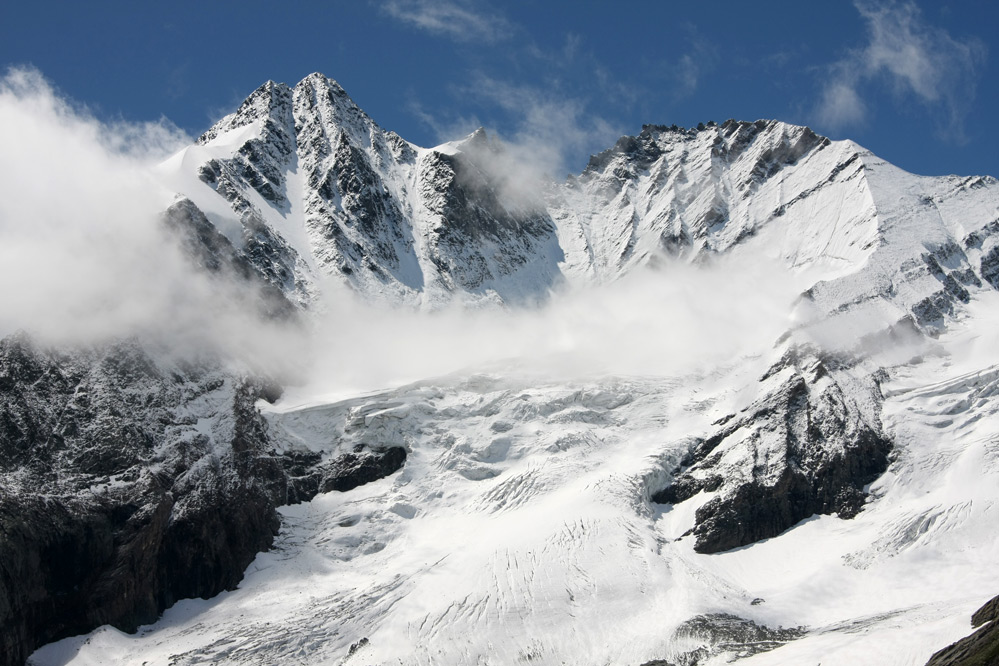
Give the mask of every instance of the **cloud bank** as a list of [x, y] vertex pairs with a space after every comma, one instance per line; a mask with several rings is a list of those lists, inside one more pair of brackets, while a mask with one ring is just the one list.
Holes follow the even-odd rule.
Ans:
[[0, 335], [23, 330], [50, 345], [99, 344], [115, 338], [138, 336], [183, 354], [218, 353], [248, 360], [269, 371], [284, 361], [271, 351], [274, 341], [287, 339], [291, 330], [279, 323], [260, 320], [251, 304], [255, 296], [244, 286], [197, 271], [160, 219], [175, 195], [157, 185], [151, 167], [191, 140], [167, 122], [136, 124], [104, 123], [59, 97], [36, 70], [12, 69], [0, 82], [0, 180], [6, 185], [0, 201]]
[[290, 392], [289, 401], [307, 402], [320, 396], [329, 400], [454, 373], [484, 372], [497, 374], [534, 376], [553, 382], [610, 375], [674, 377], [716, 369], [770, 349], [790, 324], [791, 305], [802, 289], [783, 267], [756, 257], [722, 257], [715, 264], [696, 266], [673, 261], [663, 269], [640, 269], [615, 282], [603, 285], [583, 285], [557, 293], [544, 307], [516, 309], [496, 308], [470, 311], [453, 308], [429, 313], [373, 306], [353, 297], [332, 298], [318, 329], [323, 353], [316, 355], [308, 385]]

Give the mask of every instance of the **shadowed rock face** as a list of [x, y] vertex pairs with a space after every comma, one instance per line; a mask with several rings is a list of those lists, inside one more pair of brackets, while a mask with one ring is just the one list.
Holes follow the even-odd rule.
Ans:
[[[473, 292], [490, 282], [499, 284], [524, 266], [544, 255], [546, 246], [557, 246], [556, 231], [551, 219], [538, 202], [516, 197], [501, 191], [501, 185], [486, 166], [493, 157], [488, 146], [475, 146], [482, 141], [475, 135], [466, 143], [468, 152], [454, 155], [430, 153], [421, 165], [422, 200], [439, 222], [433, 229], [431, 259], [449, 288], [458, 288]], [[553, 271], [545, 284], [534, 284], [532, 288], [552, 288], [557, 280], [558, 271]], [[553, 258], [561, 261], [562, 255]]]
[[[675, 472], [672, 483], [651, 497], [656, 502], [675, 504], [687, 500], [702, 491], [716, 494], [695, 512], [696, 523], [690, 532], [696, 539], [695, 550], [704, 553], [715, 553], [771, 538], [811, 515], [836, 513], [843, 518], [852, 518], [860, 511], [865, 500], [864, 487], [887, 469], [892, 443], [881, 434], [880, 423], [855, 402], [856, 389], [847, 391], [841, 382], [849, 381], [845, 373], [830, 370], [833, 359], [823, 361], [803, 351], [793, 350], [761, 380], [769, 391], [739, 416], [729, 419], [715, 434], [700, 443]], [[873, 401], [881, 398], [873, 377], [866, 388]]]
[[295, 320], [299, 312], [286, 294], [293, 294], [305, 287], [295, 284], [295, 277], [283, 266], [294, 261], [293, 252], [284, 242], [274, 236], [267, 226], [248, 213], [244, 220], [244, 249], [238, 250], [189, 199], [182, 199], [168, 208], [162, 216], [163, 225], [175, 238], [194, 270], [200, 270], [214, 279], [225, 280], [242, 287], [245, 301], [242, 305], [247, 312], [255, 312], [264, 319]]
[[925, 666], [993, 666], [999, 662], [999, 601], [999, 596], [992, 599], [972, 615], [972, 627], [982, 627], [972, 634], [935, 653]]
[[[267, 438], [267, 427], [255, 406], [257, 399], [276, 399], [278, 389], [256, 378], [233, 375], [206, 363], [192, 366], [155, 360], [133, 341], [71, 352], [40, 349], [22, 335], [0, 341], [0, 656], [0, 664], [21, 664], [38, 645], [109, 624], [128, 632], [155, 620], [161, 611], [181, 598], [209, 597], [236, 586], [256, 554], [270, 546], [280, 525], [275, 506], [309, 499], [321, 490], [346, 489], [383, 477], [402, 466], [405, 450], [353, 452], [349, 461], [334, 460], [323, 464], [319, 455], [303, 461], [290, 454], [275, 456]], [[315, 483], [302, 483], [300, 476], [315, 477]]]

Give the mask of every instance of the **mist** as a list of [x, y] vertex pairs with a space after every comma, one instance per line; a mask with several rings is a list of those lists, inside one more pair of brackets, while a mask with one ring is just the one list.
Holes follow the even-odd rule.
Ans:
[[529, 308], [497, 307], [469, 310], [456, 306], [431, 313], [367, 304], [346, 293], [329, 300], [329, 310], [317, 324], [317, 351], [307, 385], [289, 392], [290, 401], [331, 400], [460, 372], [541, 377], [544, 381], [566, 381], [604, 376], [679, 376], [711, 370], [769, 350], [789, 325], [791, 306], [801, 289], [781, 266], [756, 258], [731, 256], [705, 266], [676, 262], [659, 269], [644, 268], [610, 284], [570, 286], [553, 294], [545, 306]]
[[[136, 125], [106, 124], [61, 99], [37, 72], [16, 69], [0, 82], [0, 137], [7, 149], [0, 156], [0, 172], [9, 192], [0, 202], [0, 271], [6, 286], [0, 299], [0, 335], [23, 329], [49, 344], [92, 344], [132, 336], [184, 355], [215, 354], [298, 385], [288, 399], [348, 396], [457, 372], [536, 373], [553, 380], [612, 374], [676, 376], [730, 363], [767, 350], [788, 327], [791, 305], [802, 289], [781, 265], [754, 257], [724, 257], [697, 265], [668, 260], [605, 285], [565, 285], [542, 306], [529, 308], [495, 307], [472, 310], [457, 305], [434, 312], [372, 304], [341, 286], [321, 285], [322, 305], [294, 322], [263, 318], [253, 303], [258, 296], [246, 285], [195, 269], [160, 220], [176, 195], [157, 184], [152, 168], [190, 141], [166, 122]], [[492, 165], [513, 174], [535, 172], [517, 161], [517, 150]]]
[[220, 354], [268, 371], [283, 371], [287, 360], [279, 350], [300, 335], [294, 326], [262, 320], [248, 304], [255, 296], [243, 285], [196, 271], [160, 218], [177, 195], [158, 186], [151, 169], [172, 152], [192, 141], [167, 121], [137, 124], [103, 122], [60, 97], [36, 70], [13, 69], [0, 82], [0, 175], [6, 191], [0, 202], [0, 278], [5, 286], [0, 296], [0, 336], [24, 330], [45, 345], [94, 345], [133, 336], [183, 355]]

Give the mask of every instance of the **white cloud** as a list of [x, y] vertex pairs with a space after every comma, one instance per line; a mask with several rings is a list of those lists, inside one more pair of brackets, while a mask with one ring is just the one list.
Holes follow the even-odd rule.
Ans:
[[726, 256], [700, 266], [666, 261], [664, 270], [640, 269], [611, 284], [585, 285], [555, 293], [545, 307], [465, 309], [455, 307], [430, 313], [394, 308], [380, 308], [348, 295], [330, 300], [325, 323], [319, 324], [326, 341], [312, 365], [312, 378], [307, 386], [294, 390], [289, 399], [315, 400], [317, 395], [333, 399], [453, 373], [534, 374], [547, 382], [605, 375], [680, 376], [743, 360], [743, 356], [768, 349], [789, 326], [791, 305], [803, 287], [783, 267], [754, 256]]
[[[621, 131], [605, 119], [587, 112], [585, 100], [562, 95], [555, 90], [546, 90], [537, 86], [516, 84], [479, 73], [463, 91], [488, 104], [501, 109], [512, 117], [511, 131], [502, 136], [506, 148], [515, 155], [523, 174], [537, 178], [545, 175], [555, 178], [569, 170], [568, 158], [580, 152], [610, 145], [621, 135]], [[570, 170], [578, 172], [580, 165], [572, 164]]]
[[290, 339], [280, 323], [260, 321], [253, 306], [259, 293], [233, 281], [214, 278], [194, 268], [159, 219], [175, 195], [157, 185], [150, 167], [190, 140], [169, 123], [104, 124], [58, 96], [36, 70], [14, 69], [0, 80], [0, 178], [5, 187], [0, 202], [0, 336], [22, 329], [53, 344], [90, 344], [134, 335], [183, 353], [220, 352], [229, 358], [260, 359], [259, 367], [276, 371], [281, 347], [274, 342]]
[[474, 0], [386, 0], [382, 5], [382, 10], [389, 15], [422, 30], [435, 34], [446, 36], [457, 41], [468, 42], [479, 40], [492, 43], [504, 40], [512, 34], [512, 24], [497, 12], [491, 10], [481, 2]]
[[854, 86], [842, 81], [831, 81], [823, 91], [819, 106], [819, 119], [822, 124], [838, 128], [853, 125], [863, 124], [869, 112]]
[[830, 67], [831, 75], [824, 88], [816, 111], [819, 121], [835, 128], [860, 124], [867, 120], [872, 106], [862, 98], [866, 87], [886, 83], [899, 100], [906, 101], [914, 98], [937, 115], [945, 135], [959, 142], [964, 140], [963, 121], [975, 92], [978, 68], [984, 58], [985, 46], [977, 39], [957, 40], [945, 30], [927, 23], [918, 7], [912, 2], [855, 0], [855, 6], [867, 23], [868, 41], [863, 48], [852, 51]]

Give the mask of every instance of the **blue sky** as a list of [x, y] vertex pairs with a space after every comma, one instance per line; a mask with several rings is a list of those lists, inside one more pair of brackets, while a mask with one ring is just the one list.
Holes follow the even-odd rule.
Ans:
[[60, 92], [104, 120], [155, 121], [164, 117], [192, 135], [198, 135], [268, 78], [293, 84], [315, 70], [334, 78], [381, 125], [424, 147], [461, 136], [481, 125], [508, 140], [542, 145], [558, 154], [557, 168], [579, 172], [590, 154], [610, 146], [620, 134], [636, 134], [644, 123], [691, 125], [710, 120], [773, 118], [807, 125], [830, 138], [851, 138], [908, 171], [930, 175], [953, 173], [999, 175], [998, 86], [999, 3], [989, 0], [893, 1], [886, 0], [659, 2], [412, 0], [308, 2], [12, 2], [0, 6], [0, 68], [28, 66], [38, 69]]

